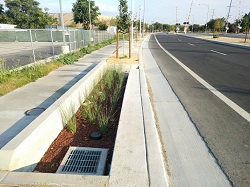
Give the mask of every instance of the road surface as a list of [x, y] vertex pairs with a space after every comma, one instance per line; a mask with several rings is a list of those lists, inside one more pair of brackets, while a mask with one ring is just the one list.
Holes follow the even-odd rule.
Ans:
[[[233, 186], [250, 186], [250, 124], [249, 120], [250, 106], [250, 50], [216, 44], [208, 41], [204, 41], [179, 35], [157, 34], [156, 38], [152, 35], [149, 42], [149, 47], [153, 56], [167, 80], [185, 108], [200, 134], [225, 173], [231, 182]], [[179, 64], [172, 58], [158, 45], [157, 40], [163, 48], [169, 52], [185, 66], [207, 83], [211, 88], [209, 89], [195, 78], [189, 73]]]

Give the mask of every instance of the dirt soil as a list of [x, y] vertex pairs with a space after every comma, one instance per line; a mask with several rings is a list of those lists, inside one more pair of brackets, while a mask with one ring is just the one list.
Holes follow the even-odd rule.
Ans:
[[[77, 112], [77, 130], [75, 134], [73, 134], [69, 131], [67, 129], [63, 129], [48, 149], [47, 151], [41, 159], [34, 170], [34, 172], [49, 173], [55, 173], [63, 159], [67, 151], [70, 146], [87, 147], [104, 148], [108, 148], [109, 150], [107, 161], [107, 164], [111, 164], [113, 153], [115, 142], [116, 135], [119, 121], [119, 119], [110, 124], [108, 133], [104, 135], [101, 140], [94, 140], [90, 139], [90, 133], [95, 131], [99, 131], [98, 124], [91, 124], [87, 121], [81, 119], [81, 112], [80, 108]], [[109, 63], [128, 64], [138, 64], [138, 54], [132, 54], [132, 59], [124, 58], [120, 58], [116, 59], [114, 55], [109, 58], [108, 61]], [[122, 102], [123, 98], [120, 99], [117, 105], [117, 109], [120, 115], [121, 108], [122, 106]], [[125, 92], [125, 87], [126, 81], [124, 81], [123, 92]]]
[[110, 64], [138, 64], [139, 62], [139, 58], [138, 54], [131, 54], [131, 58], [127, 58], [130, 56], [127, 54], [119, 54], [118, 58], [116, 58], [116, 54], [113, 54], [108, 60], [107, 62]]
[[233, 43], [237, 44], [250, 46], [250, 41], [248, 38], [246, 43], [244, 43], [244, 40], [246, 40], [242, 38], [238, 38], [224, 37], [220, 36], [219, 38], [213, 38], [213, 36], [199, 36], [199, 38], [202, 38], [211, 40], [224, 42]]

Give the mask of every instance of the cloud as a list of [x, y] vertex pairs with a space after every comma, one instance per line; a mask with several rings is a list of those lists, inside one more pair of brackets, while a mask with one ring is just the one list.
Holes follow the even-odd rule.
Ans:
[[95, 4], [99, 7], [100, 11], [100, 12], [113, 13], [117, 13], [118, 11], [118, 7], [109, 5], [107, 4], [101, 3], [97, 3]]

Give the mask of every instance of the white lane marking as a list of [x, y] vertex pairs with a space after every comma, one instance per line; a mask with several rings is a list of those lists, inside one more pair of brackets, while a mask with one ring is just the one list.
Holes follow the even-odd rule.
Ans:
[[219, 52], [218, 51], [210, 50], [210, 51], [218, 54], [225, 55], [223, 56], [227, 55], [227, 54]]
[[194, 46], [194, 44], [190, 43], [188, 43], [189, 45]]
[[155, 38], [158, 44], [163, 50], [164, 51], [172, 58], [182, 67], [197, 80], [204, 86], [214, 94], [220, 99], [224, 102], [235, 111], [249, 122], [250, 122], [250, 114], [238, 105], [232, 101], [224, 95], [217, 90], [211, 85], [204, 80], [195, 73], [181, 62], [165, 49], [163, 48], [159, 42], [155, 36]]
[[181, 41], [179, 38], [178, 41]]

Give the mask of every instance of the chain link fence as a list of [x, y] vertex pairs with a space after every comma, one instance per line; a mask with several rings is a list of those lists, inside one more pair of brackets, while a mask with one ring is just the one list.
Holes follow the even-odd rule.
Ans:
[[[60, 55], [62, 51], [61, 46], [64, 46], [63, 39], [63, 31], [61, 30], [50, 29], [44, 30], [34, 30], [16, 29], [14, 30], [0, 30], [0, 61], [5, 62], [3, 69], [13, 69], [25, 65], [36, 62], [40, 60], [46, 59], [50, 57], [55, 57], [56, 55]], [[67, 30], [69, 31], [64, 31], [66, 43], [69, 47], [70, 52], [72, 52], [90, 44], [94, 44], [114, 38], [114, 34], [111, 34], [106, 31], [86, 30]]]

